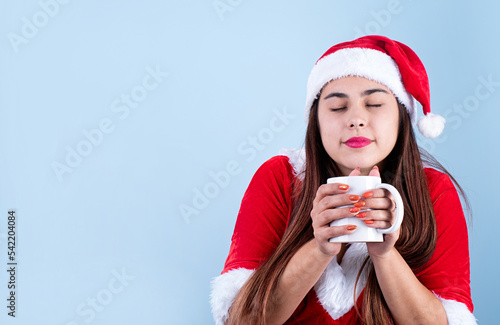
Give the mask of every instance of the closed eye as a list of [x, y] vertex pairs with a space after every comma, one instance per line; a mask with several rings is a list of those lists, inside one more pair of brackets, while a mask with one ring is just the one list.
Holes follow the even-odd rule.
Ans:
[[381, 104], [368, 104], [365, 106], [370, 107], [380, 107], [383, 105]]
[[348, 107], [342, 107], [338, 108], [331, 108], [330, 110], [333, 112], [337, 112], [343, 110], [344, 110]]

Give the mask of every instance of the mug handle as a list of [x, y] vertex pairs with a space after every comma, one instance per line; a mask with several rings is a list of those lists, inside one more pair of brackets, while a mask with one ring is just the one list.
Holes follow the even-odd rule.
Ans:
[[381, 229], [377, 228], [377, 232], [384, 234], [389, 234], [395, 232], [400, 226], [402, 222], [404, 214], [404, 207], [402, 199], [400, 194], [395, 187], [389, 184], [383, 183], [380, 184], [375, 187], [378, 188], [383, 188], [388, 190], [393, 196], [395, 200], [396, 206], [396, 220], [394, 224], [389, 228], [385, 229]]

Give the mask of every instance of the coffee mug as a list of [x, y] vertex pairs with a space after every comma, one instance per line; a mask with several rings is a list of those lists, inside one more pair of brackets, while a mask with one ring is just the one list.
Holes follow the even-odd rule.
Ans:
[[[381, 182], [381, 178], [376, 176], [346, 176], [342, 177], [334, 177], [327, 180], [327, 184], [334, 183], [345, 184], [349, 185], [348, 194], [356, 195], [360, 196], [368, 190], [381, 188], [386, 189], [391, 193], [395, 200], [396, 206], [396, 222], [389, 228], [385, 229], [373, 228], [369, 227], [362, 221], [355, 217], [348, 217], [332, 221], [329, 226], [335, 226], [356, 225], [357, 229], [352, 233], [332, 238], [328, 241], [342, 243], [353, 242], [383, 242], [383, 234], [389, 234], [395, 232], [400, 226], [403, 220], [404, 210], [403, 202], [400, 194], [392, 185]], [[342, 206], [345, 207], [351, 207], [354, 205]], [[363, 211], [367, 211], [371, 209], [360, 210]]]

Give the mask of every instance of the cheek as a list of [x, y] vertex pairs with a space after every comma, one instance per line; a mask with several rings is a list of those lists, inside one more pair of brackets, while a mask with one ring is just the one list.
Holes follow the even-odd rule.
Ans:
[[340, 134], [340, 126], [338, 122], [338, 121], [332, 119], [328, 120], [327, 121], [326, 119], [319, 123], [319, 132], [323, 143], [327, 142], [331, 142], [338, 138]]
[[320, 109], [318, 112], [318, 126], [319, 132], [322, 138], [323, 138], [324, 135], [328, 128], [329, 123], [326, 120]]
[[396, 143], [399, 131], [399, 121], [397, 113], [396, 115], [391, 115], [386, 117], [382, 120], [380, 121], [383, 126], [383, 127], [378, 130], [381, 132], [383, 132], [385, 140], [385, 141], [389, 146], [393, 147]]

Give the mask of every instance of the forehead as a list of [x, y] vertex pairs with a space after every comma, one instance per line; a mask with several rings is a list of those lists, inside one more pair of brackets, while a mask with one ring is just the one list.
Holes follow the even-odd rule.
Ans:
[[369, 89], [382, 89], [386, 91], [391, 94], [393, 93], [384, 85], [378, 82], [362, 77], [353, 76], [349, 76], [338, 79], [332, 80], [326, 84], [323, 88], [321, 93], [336, 91], [348, 94], [351, 93], [357, 93], [362, 92]]

